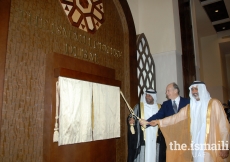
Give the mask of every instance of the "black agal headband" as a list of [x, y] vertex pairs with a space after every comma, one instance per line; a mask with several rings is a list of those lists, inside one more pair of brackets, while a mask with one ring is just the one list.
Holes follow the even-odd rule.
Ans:
[[157, 94], [156, 93], [158, 92], [156, 91], [147, 91], [149, 90], [145, 91], [145, 93]]
[[195, 81], [189, 86], [196, 84], [204, 84], [205, 86], [205, 83], [200, 81]]
[[148, 91], [147, 89], [146, 93], [155, 94], [158, 92], [156, 91]]

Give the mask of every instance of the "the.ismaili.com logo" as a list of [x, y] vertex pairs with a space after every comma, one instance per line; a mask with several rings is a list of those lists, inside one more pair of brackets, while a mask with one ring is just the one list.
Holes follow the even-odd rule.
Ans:
[[218, 141], [218, 143], [216, 144], [201, 144], [195, 143], [192, 141], [190, 145], [191, 146], [186, 146], [188, 145], [184, 143], [180, 144], [176, 142], [178, 141], [174, 141], [169, 143], [170, 148], [168, 149], [173, 150], [229, 150], [229, 145], [228, 141]]

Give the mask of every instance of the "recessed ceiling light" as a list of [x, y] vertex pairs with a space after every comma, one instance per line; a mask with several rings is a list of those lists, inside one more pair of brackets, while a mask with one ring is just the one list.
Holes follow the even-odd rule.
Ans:
[[215, 12], [219, 12], [219, 10], [215, 10]]
[[225, 29], [225, 27], [222, 27], [222, 29]]

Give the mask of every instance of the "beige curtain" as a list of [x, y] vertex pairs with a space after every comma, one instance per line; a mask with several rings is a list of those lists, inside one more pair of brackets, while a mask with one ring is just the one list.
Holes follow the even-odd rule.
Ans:
[[113, 138], [120, 137], [120, 91], [119, 87], [105, 85], [101, 84], [93, 83], [93, 103], [94, 115], [93, 136], [93, 140], [99, 140]]
[[67, 78], [63, 77], [59, 77], [57, 86], [56, 107], [55, 125], [54, 132], [54, 137], [53, 141], [58, 143], [59, 146], [64, 145], [84, 142], [88, 142], [94, 140], [99, 140], [120, 137], [120, 88], [118, 87], [111, 86], [89, 82], [80, 80]]
[[75, 79], [72, 79], [63, 77], [59, 77], [60, 100], [60, 104], [59, 125], [59, 132], [58, 145], [63, 145], [76, 143], [92, 141], [91, 112], [92, 114], [92, 83]]

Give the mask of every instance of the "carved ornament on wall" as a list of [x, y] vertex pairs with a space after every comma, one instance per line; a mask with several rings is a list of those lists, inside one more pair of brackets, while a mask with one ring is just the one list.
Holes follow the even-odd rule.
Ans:
[[60, 0], [62, 7], [68, 18], [68, 19], [72, 25], [86, 32], [93, 34], [98, 30], [105, 20], [104, 17], [104, 10], [102, 0]]

